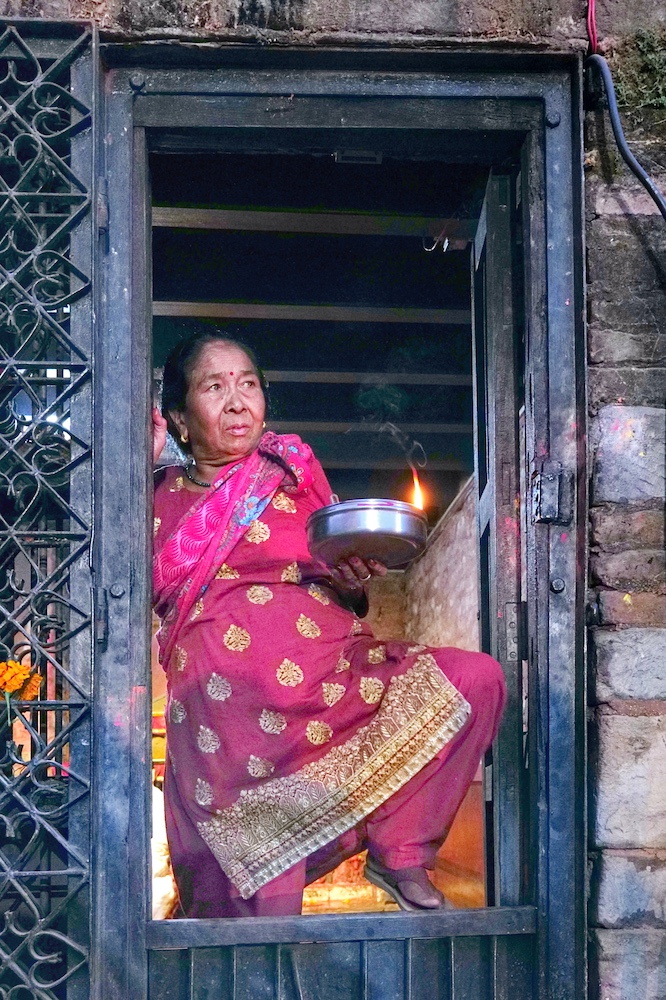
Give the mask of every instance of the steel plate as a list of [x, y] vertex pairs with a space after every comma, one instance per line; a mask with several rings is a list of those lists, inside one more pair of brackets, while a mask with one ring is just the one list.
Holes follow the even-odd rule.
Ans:
[[392, 568], [405, 566], [424, 550], [427, 536], [427, 518], [423, 512], [409, 503], [387, 499], [361, 499], [346, 501], [319, 509], [310, 516], [307, 523], [308, 546], [313, 556], [331, 566], [351, 555], [375, 559]]

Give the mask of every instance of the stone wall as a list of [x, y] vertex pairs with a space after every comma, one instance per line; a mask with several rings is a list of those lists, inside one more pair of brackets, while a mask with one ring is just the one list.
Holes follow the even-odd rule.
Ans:
[[391, 571], [386, 577], [374, 579], [369, 586], [370, 610], [366, 620], [380, 639], [401, 638], [434, 646], [454, 646], [471, 650], [479, 650], [478, 593], [478, 554], [475, 499], [473, 479], [469, 479], [455, 498], [430, 535], [426, 552], [405, 571]]
[[[589, 914], [591, 940], [590, 965], [591, 1000], [662, 1000], [666, 995], [666, 621], [666, 570], [664, 558], [666, 411], [666, 226], [652, 201], [619, 161], [604, 117], [598, 112], [588, 115], [587, 152], [588, 376], [591, 462], [590, 565], [594, 621], [590, 637], [590, 802], [591, 888]], [[640, 109], [624, 116], [633, 148], [665, 190], [666, 176], [663, 134]], [[616, 67], [622, 79], [623, 62], [616, 60]]]
[[[0, 16], [60, 19], [94, 19], [109, 37], [138, 38], [185, 37], [207, 41], [258, 41], [264, 44], [322, 43], [355, 44], [377, 40], [414, 47], [436, 40], [455, 42], [477, 39], [495, 44], [510, 41], [532, 48], [585, 46], [585, 6], [577, 0], [516, 0], [483, 0], [475, 5], [462, 0], [0, 0]], [[601, 30], [608, 36], [625, 34], [639, 27], [663, 26], [666, 21], [666, 9], [654, 0], [637, 0], [629, 5], [622, 0], [606, 0], [598, 5]]]
[[404, 571], [390, 571], [384, 578], [374, 578], [368, 586], [369, 610], [366, 620], [372, 629], [376, 637], [383, 640], [404, 638], [405, 634], [405, 610]]
[[408, 639], [434, 646], [452, 646], [472, 650], [479, 650], [478, 593], [478, 548], [474, 483], [471, 478], [463, 488], [440, 520], [430, 537], [427, 550], [405, 573], [405, 630]]

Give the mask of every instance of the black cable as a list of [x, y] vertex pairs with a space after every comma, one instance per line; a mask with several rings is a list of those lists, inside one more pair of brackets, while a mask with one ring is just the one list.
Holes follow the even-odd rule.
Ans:
[[634, 156], [627, 144], [620, 120], [612, 77], [607, 61], [601, 56], [597, 54], [591, 54], [584, 63], [586, 67], [596, 66], [602, 79], [608, 103], [608, 109], [612, 127], [616, 142], [623, 159], [645, 188], [657, 205], [662, 215], [666, 221], [666, 201], [658, 188]]

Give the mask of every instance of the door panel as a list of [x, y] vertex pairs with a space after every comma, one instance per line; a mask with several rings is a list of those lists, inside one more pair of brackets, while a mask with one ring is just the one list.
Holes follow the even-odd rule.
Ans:
[[500, 660], [506, 678], [508, 698], [500, 732], [487, 761], [487, 796], [492, 802], [486, 834], [488, 849], [489, 900], [503, 905], [520, 903], [522, 896], [522, 869], [523, 681], [519, 637], [521, 617], [517, 610], [520, 603], [520, 495], [518, 414], [522, 403], [519, 397], [517, 318], [514, 297], [515, 238], [512, 176], [491, 174], [472, 252], [475, 437], [475, 463], [478, 504], [478, 532], [480, 551], [480, 598], [481, 636], [484, 650]]
[[349, 942], [330, 944], [245, 946], [150, 952], [150, 1000], [323, 1000], [531, 1000], [534, 963], [534, 937], [520, 935], [497, 938], [488, 936], [463, 936], [451, 939]]

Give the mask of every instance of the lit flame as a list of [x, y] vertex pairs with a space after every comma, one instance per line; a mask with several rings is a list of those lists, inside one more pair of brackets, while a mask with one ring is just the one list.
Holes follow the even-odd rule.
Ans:
[[424, 509], [423, 496], [418, 475], [415, 469], [412, 469], [414, 486], [413, 493], [412, 504], [422, 510]]

